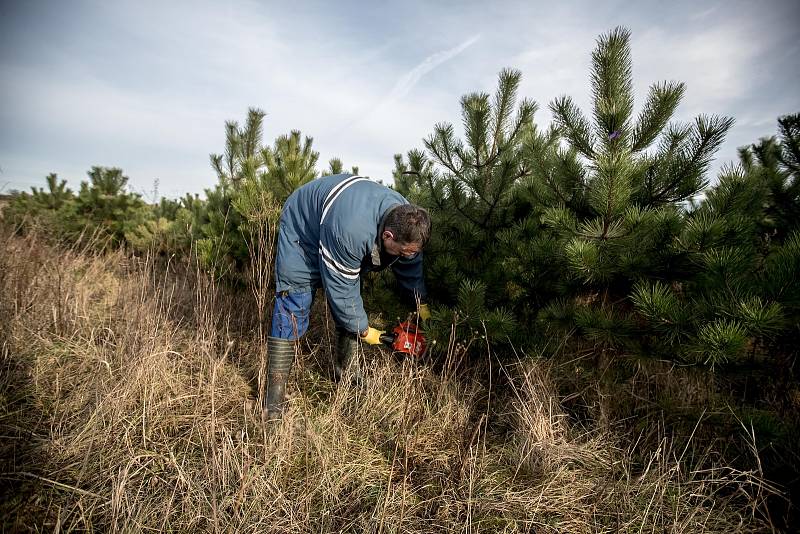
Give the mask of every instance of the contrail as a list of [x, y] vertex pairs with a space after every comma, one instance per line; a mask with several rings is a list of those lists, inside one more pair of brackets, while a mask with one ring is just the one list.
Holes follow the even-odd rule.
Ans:
[[459, 45], [451, 49], [436, 53], [429, 56], [398, 80], [386, 99], [388, 101], [398, 100], [404, 98], [423, 76], [442, 64], [460, 54], [465, 50], [476, 42], [480, 38], [480, 34], [478, 34]]
[[430, 55], [400, 78], [391, 90], [373, 107], [342, 128], [349, 129], [356, 125], [361, 125], [366, 123], [378, 113], [390, 107], [408, 94], [423, 76], [442, 64], [458, 55], [479, 40], [481, 34], [477, 34], [456, 47]]

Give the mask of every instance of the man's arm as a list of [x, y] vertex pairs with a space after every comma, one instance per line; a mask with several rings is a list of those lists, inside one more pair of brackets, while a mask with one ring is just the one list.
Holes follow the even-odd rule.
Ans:
[[361, 334], [368, 329], [368, 318], [364, 309], [360, 289], [360, 271], [361, 259], [355, 251], [331, 232], [330, 228], [326, 225], [322, 225], [320, 231], [320, 270], [322, 282], [331, 311], [338, 325], [353, 333]]

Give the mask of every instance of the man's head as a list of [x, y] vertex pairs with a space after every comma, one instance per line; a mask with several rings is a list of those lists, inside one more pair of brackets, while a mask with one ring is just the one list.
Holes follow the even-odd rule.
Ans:
[[421, 251], [430, 237], [431, 223], [429, 214], [424, 208], [411, 204], [405, 204], [393, 208], [387, 216], [381, 237], [385, 251], [391, 255], [410, 257]]

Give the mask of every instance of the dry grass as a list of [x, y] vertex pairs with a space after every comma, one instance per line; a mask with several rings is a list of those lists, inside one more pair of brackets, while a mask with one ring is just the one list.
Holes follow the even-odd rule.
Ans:
[[509, 383], [503, 388], [488, 389], [478, 368], [456, 376], [442, 375], [371, 349], [365, 357], [366, 388], [337, 387], [329, 380], [330, 329], [322, 324], [301, 347], [290, 382], [290, 409], [281, 424], [264, 426], [254, 393], [261, 349], [256, 325], [245, 312], [252, 303], [247, 296], [230, 295], [196, 272], [182, 273], [118, 253], [101, 256], [75, 250], [56, 250], [35, 239], [4, 236], [0, 253], [0, 340], [2, 344], [2, 381], [0, 385], [1, 484], [4, 530], [18, 531], [343, 532], [770, 532], [770, 524], [758, 513], [770, 488], [755, 475], [699, 461], [693, 470], [666, 436], [657, 450], [645, 452], [635, 444], [624, 446], [607, 432], [574, 429], [562, 410], [547, 363], [532, 358], [504, 370]]

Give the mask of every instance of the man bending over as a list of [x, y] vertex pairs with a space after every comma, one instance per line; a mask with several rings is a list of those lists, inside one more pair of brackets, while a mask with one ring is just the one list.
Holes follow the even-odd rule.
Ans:
[[[425, 209], [411, 204], [399, 193], [364, 177], [340, 174], [314, 180], [295, 190], [286, 201], [281, 215], [275, 268], [276, 298], [268, 344], [269, 361], [266, 415], [270, 419], [281, 419], [285, 405], [285, 388], [294, 357], [294, 344], [308, 329], [310, 311], [316, 289], [323, 288], [336, 325], [337, 338], [335, 372], [338, 381], [357, 358], [359, 342], [379, 345], [382, 332], [369, 326], [360, 291], [360, 280], [363, 273], [391, 267], [402, 289], [413, 302], [424, 302], [426, 295], [422, 271], [422, 249], [429, 239], [431, 227], [430, 217]], [[425, 320], [430, 315], [427, 305], [421, 304], [418, 315]]]

